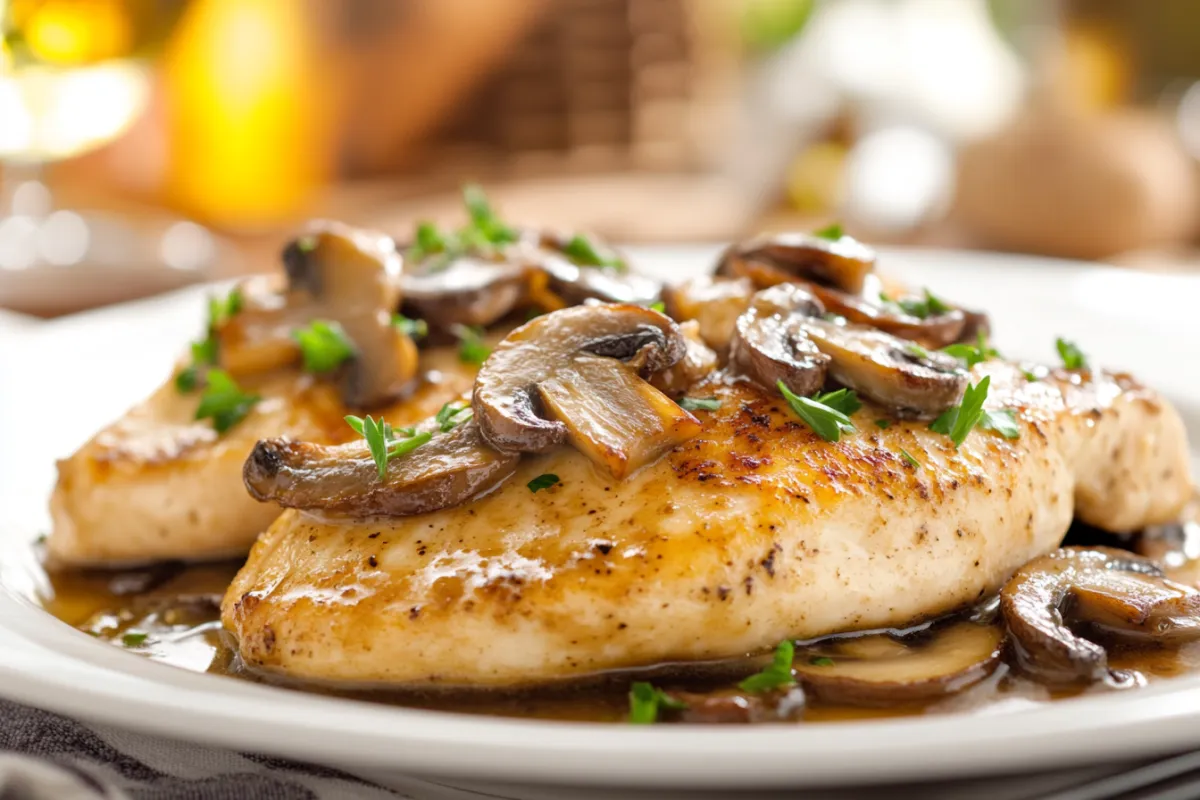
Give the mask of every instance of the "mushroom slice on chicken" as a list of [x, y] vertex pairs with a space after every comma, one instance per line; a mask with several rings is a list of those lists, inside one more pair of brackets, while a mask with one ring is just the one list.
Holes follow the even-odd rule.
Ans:
[[619, 304], [595, 304], [561, 310], [535, 319], [513, 332], [497, 346], [477, 376], [473, 398], [474, 414], [486, 440], [499, 449], [522, 452], [545, 452], [568, 441], [620, 478], [700, 432], [700, 422], [642, 379], [675, 365], [686, 355], [686, 340], [676, 324], [663, 315], [643, 307]]
[[998, 626], [961, 621], [906, 639], [881, 634], [836, 640], [800, 651], [794, 665], [800, 681], [809, 694], [825, 701], [860, 706], [883, 706], [931, 699], [960, 691], [981, 681], [993, 672], [1000, 663], [1005, 636]]
[[354, 355], [338, 368], [337, 376], [343, 401], [352, 408], [378, 407], [402, 395], [412, 387], [417, 371], [418, 353], [411, 339], [391, 323], [393, 314], [399, 306], [401, 260], [388, 236], [325, 221], [313, 224], [305, 234], [289, 244], [282, 255], [289, 285], [283, 294], [252, 293], [244, 308], [218, 331], [220, 365], [236, 375], [257, 372], [295, 362], [301, 353], [292, 335], [296, 329], [316, 320], [337, 324], [353, 344]]
[[750, 309], [738, 317], [730, 349], [730, 364], [737, 371], [749, 377], [768, 389], [772, 389], [781, 381], [791, 391], [799, 395], [808, 395], [820, 389], [824, 383], [830, 357], [821, 352], [805, 331], [804, 324], [808, 317], [819, 317], [824, 310], [819, 301], [809, 292], [795, 284], [781, 284], [756, 294], [752, 299]]
[[495, 487], [512, 475], [519, 461], [519, 455], [501, 452], [485, 443], [474, 421], [465, 421], [446, 433], [436, 433], [436, 426], [428, 423], [418, 427], [418, 433], [431, 433], [434, 438], [403, 456], [390, 458], [384, 478], [380, 481], [375, 463], [364, 440], [331, 447], [279, 438], [260, 441], [246, 462], [243, 475], [249, 494], [261, 501], [272, 501], [284, 507], [328, 512], [358, 517], [415, 515], [455, 506]]
[[[844, 317], [850, 323], [872, 327], [903, 339], [914, 341], [926, 347], [941, 348], [963, 339], [966, 322], [966, 313], [958, 309], [944, 310], [924, 316], [907, 312], [903, 306], [893, 303], [870, 299], [866, 296], [855, 295], [818, 285], [813, 283], [810, 288], [830, 312]], [[980, 315], [976, 315], [976, 327], [972, 330], [979, 330]], [[982, 317], [982, 324], [986, 330], [986, 317]], [[973, 333], [969, 341], [975, 342]]]
[[694, 385], [715, 371], [720, 364], [716, 353], [706, 345], [700, 333], [699, 323], [693, 320], [680, 323], [679, 327], [686, 340], [686, 352], [684, 358], [672, 366], [651, 376], [651, 385], [673, 398], [682, 396]]
[[404, 309], [409, 316], [422, 319], [441, 329], [449, 329], [451, 325], [488, 326], [507, 316], [525, 303], [529, 294], [533, 271], [528, 264], [499, 257], [490, 258], [483, 255], [452, 255], [443, 253], [433, 255], [407, 269], [401, 280], [404, 296]]
[[1076, 633], [1071, 627], [1087, 626], [1094, 635], [1136, 642], [1162, 643], [1200, 640], [1200, 591], [1166, 579], [1157, 563], [1122, 550], [1099, 547], [1095, 548], [1064, 548], [1032, 561], [1017, 571], [1001, 592], [1001, 610], [1012, 637], [1020, 668], [1048, 683], [1065, 684], [1102, 680], [1109, 676], [1105, 647]]
[[933, 416], [949, 408], [959, 401], [967, 385], [967, 376], [958, 360], [942, 353], [930, 352], [919, 345], [870, 328], [842, 325], [810, 317], [804, 324], [804, 330], [819, 350], [830, 358], [829, 374], [835, 381], [901, 413], [913, 416]]
[[626, 258], [596, 237], [578, 235], [568, 236], [558, 233], [544, 232], [538, 237], [540, 253], [537, 259], [538, 266], [548, 279], [548, 291], [560, 298], [562, 306], [581, 304], [587, 300], [648, 305], [658, 300], [662, 291], [662, 284], [657, 280], [631, 272]]
[[876, 258], [874, 251], [851, 237], [843, 235], [835, 239], [800, 233], [784, 233], [750, 238], [734, 244], [724, 252], [718, 264], [717, 274], [749, 278], [760, 287], [793, 280], [797, 278], [836, 288], [852, 294], [859, 294], [863, 289], [866, 276], [873, 272]]

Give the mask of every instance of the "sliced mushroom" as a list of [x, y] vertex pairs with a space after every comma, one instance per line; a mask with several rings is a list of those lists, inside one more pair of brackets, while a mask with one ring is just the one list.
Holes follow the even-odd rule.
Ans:
[[672, 713], [668, 721], [676, 720], [683, 723], [692, 724], [720, 725], [791, 721], [797, 720], [804, 710], [806, 699], [803, 690], [798, 687], [787, 687], [763, 693], [751, 694], [732, 689], [703, 692], [673, 691], [670, 696], [686, 705], [684, 709]]
[[406, 316], [423, 319], [441, 329], [449, 329], [452, 325], [488, 326], [507, 316], [525, 303], [529, 294], [533, 269], [523, 262], [509, 260], [498, 254], [492, 257], [465, 254], [454, 257], [438, 254], [407, 268], [401, 279]]
[[343, 401], [350, 407], [368, 408], [386, 403], [406, 391], [415, 379], [418, 355], [413, 341], [392, 324], [392, 315], [399, 306], [401, 261], [390, 238], [380, 234], [353, 228], [335, 222], [321, 221], [310, 226], [307, 232], [286, 247], [282, 256], [289, 283], [285, 292], [247, 291], [243, 308], [218, 331], [220, 365], [237, 375], [293, 364], [301, 355], [292, 335], [297, 328], [316, 320], [337, 323], [353, 344], [355, 353], [337, 372]]
[[759, 288], [800, 278], [854, 294], [862, 292], [865, 277], [874, 270], [875, 252], [848, 235], [834, 240], [803, 233], [784, 233], [756, 237], [736, 243], [726, 250], [718, 263], [717, 274], [750, 278]]
[[458, 505], [499, 485], [515, 472], [520, 455], [501, 452], [486, 444], [474, 422], [468, 421], [443, 434], [437, 434], [427, 443], [405, 455], [389, 460], [385, 480], [379, 481], [376, 464], [363, 440], [332, 447], [277, 438], [258, 442], [245, 464], [243, 478], [250, 495], [261, 501], [273, 501], [285, 507], [329, 512], [354, 516], [405, 516], [426, 513]]
[[720, 278], [702, 277], [690, 280], [678, 285], [666, 287], [663, 291], [665, 309], [668, 315], [679, 321], [696, 320], [699, 326], [701, 335], [706, 343], [719, 353], [726, 353], [732, 339], [737, 319], [748, 308], [756, 286], [747, 278]]
[[594, 304], [561, 310], [537, 318], [517, 329], [497, 346], [477, 376], [473, 397], [474, 414], [487, 441], [499, 449], [522, 452], [543, 452], [569, 441], [619, 478], [700, 431], [700, 422], [642, 379], [677, 364], [686, 354], [686, 342], [676, 323], [648, 308], [619, 304]]
[[901, 413], [913, 416], [933, 416], [956, 404], [967, 386], [967, 376], [958, 360], [942, 353], [928, 351], [915, 343], [902, 340], [883, 332], [858, 326], [846, 326], [810, 317], [804, 324], [804, 330], [819, 350], [830, 358], [828, 373], [835, 381]]
[[835, 640], [799, 652], [794, 665], [799, 680], [809, 694], [827, 702], [861, 706], [880, 706], [926, 700], [958, 692], [979, 682], [992, 673], [1000, 663], [1004, 644], [1004, 633], [998, 626], [962, 621], [933, 630], [910, 641], [883, 634]]
[[809, 395], [823, 387], [830, 358], [821, 352], [805, 331], [804, 325], [807, 318], [820, 316], [824, 311], [820, 302], [809, 292], [795, 284], [781, 284], [754, 295], [749, 309], [737, 319], [730, 349], [730, 366], [768, 389], [774, 389], [781, 380], [795, 394]]
[[634, 273], [627, 268], [628, 260], [614, 249], [595, 237], [586, 237], [587, 244], [607, 263], [595, 264], [581, 264], [572, 260], [566, 251], [572, 237], [558, 233], [546, 232], [540, 235], [541, 256], [536, 261], [549, 280], [548, 290], [561, 298], [563, 306], [579, 304], [589, 299], [643, 305], [648, 305], [658, 300], [662, 291], [662, 284], [654, 279]]
[[828, 288], [813, 284], [809, 287], [830, 312], [846, 318], [847, 322], [872, 327], [898, 337], [916, 342], [926, 347], [937, 349], [947, 346], [961, 339], [965, 324], [965, 312], [955, 309], [923, 318], [906, 313], [898, 306]]
[[1066, 547], [1032, 561], [1018, 571], [1000, 593], [1002, 614], [1013, 638], [1017, 662], [1023, 670], [1049, 683], [1064, 684], [1102, 680], [1109, 675], [1105, 647], [1076, 633], [1071, 626], [1089, 625], [1092, 634], [1138, 642], [1171, 642], [1200, 639], [1200, 591], [1166, 579], [1157, 563], [1125, 551], [1099, 547], [1086, 549]]
[[700, 334], [699, 323], [693, 319], [680, 324], [679, 327], [686, 340], [686, 352], [684, 358], [672, 366], [651, 376], [650, 383], [657, 389], [673, 397], [681, 397], [694, 385], [715, 371], [719, 365], [717, 354], [705, 344]]

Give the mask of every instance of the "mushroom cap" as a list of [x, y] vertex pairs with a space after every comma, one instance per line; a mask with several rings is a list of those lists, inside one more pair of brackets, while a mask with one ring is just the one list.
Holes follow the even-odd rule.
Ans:
[[443, 261], [436, 255], [407, 269], [401, 279], [405, 308], [411, 316], [426, 320], [429, 324], [446, 329], [453, 325], [488, 326], [503, 318], [526, 302], [532, 267], [524, 263], [508, 260], [498, 255], [491, 257], [474, 254], [465, 254]]
[[730, 348], [730, 363], [733, 368], [768, 389], [774, 389], [780, 381], [791, 391], [800, 395], [811, 395], [823, 386], [830, 357], [821, 352], [804, 330], [805, 319], [825, 313], [821, 303], [809, 292], [795, 284], [780, 284], [755, 294], [747, 311], [737, 318]]
[[[493, 351], [477, 375], [472, 404], [485, 439], [500, 449], [524, 452], [544, 452], [567, 441], [568, 425], [548, 414], [539, 386], [552, 378], [569, 377], [575, 359], [596, 356], [623, 361], [644, 377], [670, 367], [685, 357], [687, 343], [677, 325], [665, 316], [648, 308], [624, 304], [594, 304], [563, 309], [534, 319], [512, 332]], [[597, 397], [603, 397], [604, 386], [585, 387]]]
[[749, 278], [760, 286], [789, 281], [797, 278], [832, 287], [853, 294], [861, 293], [867, 275], [873, 272], [876, 258], [874, 251], [851, 237], [845, 235], [833, 240], [805, 233], [782, 233], [754, 237], [732, 244], [720, 257], [716, 271], [718, 275]]
[[1019, 667], [1046, 682], [1064, 684], [1102, 680], [1108, 677], [1106, 648], [1072, 630], [1072, 625], [1087, 624], [1098, 634], [1146, 643], [1200, 639], [1200, 591], [1168, 580], [1157, 563], [1122, 550], [1107, 547], [1083, 548], [1067, 547], [1034, 560], [1023, 566], [1001, 590], [1001, 610], [1012, 637]]

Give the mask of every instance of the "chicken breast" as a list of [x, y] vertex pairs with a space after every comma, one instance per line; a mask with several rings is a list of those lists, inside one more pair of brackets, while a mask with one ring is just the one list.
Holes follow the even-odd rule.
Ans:
[[[467, 505], [419, 517], [335, 522], [286, 511], [260, 540], [223, 601], [223, 620], [247, 665], [307, 680], [421, 686], [510, 687], [674, 661], [716, 659], [769, 649], [781, 640], [906, 624], [971, 604], [994, 592], [1023, 563], [1058, 546], [1074, 513], [1095, 524], [1122, 530], [1172, 519], [1192, 492], [1181, 418], [1163, 399], [1124, 376], [1059, 374], [1031, 383], [1012, 365], [993, 362], [974, 368], [993, 375], [988, 407], [1018, 410], [1019, 439], [976, 428], [958, 450], [950, 439], [917, 422], [873, 423], [886, 415], [869, 405], [853, 416], [858, 431], [833, 444], [820, 439], [791, 413], [779, 395], [718, 375], [689, 393], [722, 401], [718, 411], [698, 413], [706, 425], [703, 433], [624, 481], [617, 482], [572, 448], [526, 459], [505, 486]], [[554, 487], [531, 493], [526, 483], [547, 472], [560, 477]]]
[[[242, 388], [263, 398], [245, 419], [221, 436], [214, 431], [209, 420], [194, 420], [199, 394], [180, 394], [171, 380], [116, 422], [97, 434], [70, 457], [58, 463], [59, 478], [51, 499], [52, 531], [47, 543], [48, 562], [53, 566], [112, 566], [169, 559], [206, 560], [243, 555], [280, 512], [276, 507], [258, 503], [248, 496], [242, 481], [243, 464], [259, 438], [284, 435], [303, 440], [335, 443], [355, 435], [342, 418], [348, 413], [334, 387], [290, 367], [240, 379]], [[445, 403], [456, 399], [472, 385], [475, 369], [460, 364], [452, 347], [421, 354], [427, 379], [412, 397], [382, 412], [395, 425], [407, 425], [433, 414]]]

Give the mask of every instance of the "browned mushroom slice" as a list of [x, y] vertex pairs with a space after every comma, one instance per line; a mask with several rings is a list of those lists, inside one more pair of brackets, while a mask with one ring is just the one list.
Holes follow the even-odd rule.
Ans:
[[401, 278], [406, 314], [447, 330], [453, 325], [488, 326], [508, 315], [526, 302], [532, 270], [525, 264], [491, 259], [474, 255], [449, 256], [437, 253], [420, 264], [411, 265]]
[[736, 243], [725, 251], [718, 263], [716, 274], [750, 278], [759, 288], [798, 278], [833, 287], [852, 294], [861, 293], [867, 275], [874, 270], [875, 252], [851, 237], [845, 235], [833, 240], [804, 233], [784, 233], [756, 237]]
[[1106, 650], [1103, 646], [1077, 634], [1071, 626], [1089, 625], [1094, 633], [1133, 641], [1164, 642], [1200, 639], [1200, 591], [1167, 580], [1156, 563], [1125, 551], [1101, 547], [1093, 548], [1064, 548], [1025, 564], [1001, 591], [1001, 610], [1014, 642], [1014, 648], [1020, 668], [1046, 682], [1063, 684], [1103, 680], [1108, 674]]
[[376, 464], [363, 440], [334, 447], [279, 439], [260, 440], [244, 466], [244, 482], [251, 495], [261, 501], [273, 501], [284, 507], [317, 510], [360, 517], [376, 515], [403, 516], [425, 513], [458, 505], [500, 484], [515, 472], [520, 456], [498, 451], [484, 441], [473, 421], [462, 423], [446, 434], [435, 434], [429, 442], [403, 456], [389, 459], [385, 480], [379, 481]]
[[658, 300], [662, 290], [660, 281], [629, 271], [627, 259], [616, 250], [595, 237], [565, 235], [546, 231], [538, 237], [541, 251], [536, 261], [549, 280], [548, 290], [560, 297], [563, 305], [575, 305], [590, 299], [603, 301], [648, 305]]
[[861, 706], [879, 706], [927, 700], [961, 691], [981, 681], [993, 672], [1000, 663], [1004, 641], [1003, 631], [997, 626], [962, 621], [937, 629], [911, 642], [881, 634], [833, 641], [799, 652], [794, 665], [799, 680], [809, 694], [827, 702]]
[[830, 360], [808, 336], [804, 328], [806, 317], [820, 317], [824, 310], [819, 301], [810, 293], [795, 284], [781, 284], [755, 294], [748, 310], [738, 318], [730, 350], [730, 366], [768, 389], [774, 389], [780, 381], [797, 395], [809, 395], [821, 388], [825, 381], [827, 366]]
[[474, 414], [487, 441], [500, 449], [524, 452], [544, 452], [569, 440], [616, 475], [627, 473], [662, 450], [698, 433], [700, 423], [639, 377], [652, 375], [678, 363], [686, 354], [686, 342], [677, 325], [662, 314], [643, 307], [619, 304], [596, 304], [564, 309], [535, 319], [514, 331], [496, 347], [477, 377], [473, 397]]
[[746, 277], [741, 279], [701, 277], [673, 286], [666, 287], [663, 291], [665, 309], [668, 315], [679, 321], [695, 320], [699, 324], [700, 335], [709, 346], [721, 354], [726, 353], [732, 339], [737, 319], [748, 308], [755, 291], [755, 285]]
[[673, 397], [682, 396], [694, 385], [709, 375], [719, 367], [719, 360], [715, 352], [706, 345], [701, 337], [699, 323], [693, 319], [680, 324], [679, 327], [686, 340], [686, 352], [684, 358], [674, 365], [651, 376], [650, 383], [657, 389]]
[[930, 352], [919, 345], [882, 332], [858, 326], [846, 326], [811, 318], [804, 322], [804, 330], [820, 351], [830, 357], [829, 374], [835, 381], [901, 413], [914, 416], [933, 416], [956, 404], [967, 386], [967, 376], [958, 360], [942, 353]]
[[809, 287], [829, 312], [842, 316], [850, 323], [872, 327], [898, 337], [916, 342], [928, 348], [942, 348], [962, 339], [965, 322], [964, 311], [953, 309], [923, 318], [906, 313], [898, 306], [813, 284]]

